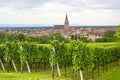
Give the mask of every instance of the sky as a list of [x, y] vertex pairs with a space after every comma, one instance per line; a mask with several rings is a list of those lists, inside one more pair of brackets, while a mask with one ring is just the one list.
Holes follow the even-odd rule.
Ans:
[[0, 24], [34, 24], [51, 25], [60, 24], [64, 24], [65, 16], [67, 12], [68, 16], [68, 17], [70, 25], [119, 25], [120, 23], [120, 0], [0, 0]]

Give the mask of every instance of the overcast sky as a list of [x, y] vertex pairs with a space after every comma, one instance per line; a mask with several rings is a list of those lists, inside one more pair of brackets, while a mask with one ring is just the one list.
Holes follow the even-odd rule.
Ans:
[[67, 12], [69, 20], [69, 21], [71, 25], [75, 24], [76, 25], [116, 25], [120, 24], [120, 0], [0, 0], [0, 24], [52, 24], [50, 25], [59, 24], [63, 24], [64, 22], [65, 16]]

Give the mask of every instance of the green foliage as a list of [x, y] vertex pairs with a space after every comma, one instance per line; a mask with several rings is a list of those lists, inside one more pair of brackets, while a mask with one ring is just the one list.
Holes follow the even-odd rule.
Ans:
[[120, 25], [118, 25], [117, 28], [117, 32], [120, 33]]
[[64, 41], [68, 42], [68, 39], [66, 39], [60, 34], [62, 33], [54, 33], [50, 35], [46, 35], [36, 36], [30, 36], [22, 34], [12, 33], [14, 34], [7, 34], [6, 32], [2, 31], [0, 31], [0, 43], [4, 43], [8, 41], [9, 42], [26, 42], [24, 41], [31, 42], [35, 42], [43, 44], [47, 44], [51, 42], [49, 41], [53, 41], [55, 39], [61, 42]]
[[5, 43], [3, 42], [7, 41], [6, 36], [8, 35], [4, 32], [0, 31], [0, 43]]
[[55, 59], [55, 55], [53, 51], [51, 51], [50, 54], [49, 60], [50, 66], [54, 66], [56, 64]]
[[84, 57], [84, 46], [85, 48], [84, 44], [78, 41], [74, 41], [73, 43], [72, 41], [72, 45], [74, 45], [73, 56], [73, 62], [72, 60], [73, 64], [73, 67], [75, 71], [76, 71], [80, 70], [84, 68], [84, 61], [83, 63], [84, 59], [83, 61]]
[[5, 49], [4, 54], [5, 52], [4, 58], [6, 62], [10, 62], [12, 58], [13, 54], [12, 56], [13, 52], [12, 49], [13, 51], [12, 47], [13, 49], [13, 45], [12, 44], [14, 43], [6, 42], [5, 45]]
[[27, 52], [20, 44], [19, 46], [19, 50], [18, 51], [20, 55], [21, 62], [24, 63], [25, 63], [25, 62], [27, 58]]
[[41, 35], [43, 36], [36, 36], [34, 37], [36, 42], [44, 44], [49, 43], [50, 43], [49, 36], [45, 35]]
[[106, 30], [108, 31], [104, 32], [104, 36], [103, 34], [102, 38], [98, 38], [94, 41], [97, 42], [115, 42], [116, 40], [115, 36], [114, 36], [116, 33], [116, 31], [110, 30]]
[[116, 41], [120, 41], [120, 25], [118, 25], [117, 28], [117, 32], [114, 36], [116, 39], [117, 37]]
[[55, 40], [51, 42], [52, 47], [50, 55], [50, 60], [49, 58], [51, 66], [54, 65], [56, 65], [57, 64], [59, 59], [60, 59], [59, 52], [60, 54], [60, 45], [58, 40]]
[[71, 35], [71, 39], [74, 40], [79, 40], [83, 42], [92, 42], [92, 40], [87, 38], [83, 36], [77, 35]]
[[0, 57], [4, 64], [7, 60], [9, 62], [13, 59], [18, 68], [20, 69], [20, 65], [19, 67], [21, 61], [20, 61], [21, 59], [24, 64], [26, 60], [28, 61], [32, 69], [35, 67], [35, 69], [40, 66], [40, 67], [44, 65], [45, 67], [49, 67], [57, 64], [58, 63], [60, 67], [61, 68], [65, 66], [68, 68], [69, 67], [73, 67], [73, 69], [77, 71], [79, 70], [94, 69], [94, 70], [101, 66], [105, 66], [106, 64], [110, 64], [115, 61], [118, 61], [120, 58], [120, 44], [119, 42], [113, 43], [88, 43], [84, 43], [78, 40], [77, 41], [73, 40], [70, 41], [70, 43], [60, 42], [57, 40], [55, 40], [51, 42], [51, 45], [45, 44], [40, 44], [32, 42], [11, 42], [7, 42], [4, 44], [0, 44]]
[[106, 37], [113, 38], [115, 33], [117, 32], [112, 30], [108, 30], [104, 33], [103, 37]]
[[50, 35], [50, 40], [58, 40], [60, 42], [65, 41], [64, 37], [60, 34], [62, 33], [54, 33]]
[[5, 51], [5, 47], [2, 43], [0, 46], [0, 59], [5, 60], [3, 58], [5, 57], [3, 56]]
[[105, 37], [101, 37], [103, 38], [99, 38], [95, 39], [95, 42], [113, 42], [117, 40], [115, 38]]

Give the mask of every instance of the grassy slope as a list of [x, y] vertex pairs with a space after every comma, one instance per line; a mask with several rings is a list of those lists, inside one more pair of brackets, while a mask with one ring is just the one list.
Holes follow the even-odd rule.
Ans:
[[30, 74], [26, 73], [21, 74], [20, 72], [12, 72], [8, 73], [4, 72], [1, 73], [0, 71], [0, 80], [40, 80], [38, 79], [42, 80], [42, 78], [47, 78], [51, 76], [51, 75], [49, 72], [45, 73], [47, 72], [42, 73], [44, 72], [38, 73], [34, 73]]
[[[15, 73], [17, 72], [12, 72], [8, 73], [0, 71], [0, 80], [52, 80], [51, 77], [51, 72], [50, 71], [48, 72], [42, 72], [29, 74], [26, 72], [23, 74], [22, 74], [19, 72]], [[111, 70], [108, 70], [106, 73], [106, 70], [104, 74], [101, 73], [101, 76], [98, 77], [96, 76], [97, 79], [95, 80], [120, 80], [120, 67], [117, 67]], [[55, 79], [53, 80], [73, 80], [73, 76], [71, 75], [66, 76], [68, 77], [63, 77], [64, 76], [64, 72], [62, 70], [62, 76], [60, 79], [58, 76], [56, 71], [55, 74]]]
[[[0, 80], [53, 80], [52, 78], [51, 77], [51, 72], [43, 72], [28, 74], [29, 73], [25, 73], [21, 74], [20, 72], [15, 73], [17, 72], [12, 72], [8, 73], [0, 71]], [[71, 76], [63, 77], [63, 76], [59, 78], [57, 74], [55, 74], [55, 79], [54, 80], [68, 80], [72, 80], [72, 77]]]
[[99, 77], [98, 80], [120, 80], [120, 67], [116, 67], [118, 68], [115, 68], [106, 72]]

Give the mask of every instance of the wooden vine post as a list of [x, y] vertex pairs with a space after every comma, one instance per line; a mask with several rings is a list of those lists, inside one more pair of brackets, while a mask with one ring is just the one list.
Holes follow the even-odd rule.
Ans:
[[59, 54], [59, 50], [58, 47], [60, 46], [58, 41], [56, 40], [55, 39], [52, 43], [52, 51], [50, 52], [53, 52], [49, 55], [51, 55], [50, 59], [51, 57], [50, 61], [52, 68], [52, 78], [54, 78], [54, 65], [57, 65], [57, 69], [59, 77], [61, 77], [61, 74], [58, 62], [58, 60], [56, 60], [56, 57], [60, 57], [55, 55], [58, 54]]

